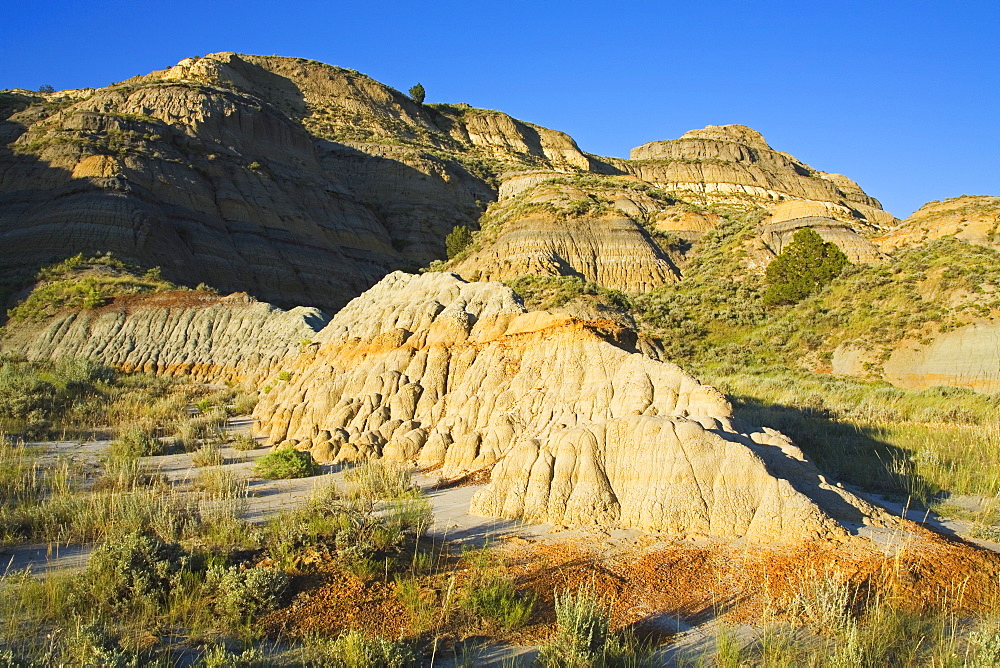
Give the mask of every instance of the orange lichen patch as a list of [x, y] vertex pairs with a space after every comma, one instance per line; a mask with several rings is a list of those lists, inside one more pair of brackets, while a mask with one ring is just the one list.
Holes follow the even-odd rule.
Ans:
[[268, 615], [262, 619], [263, 628], [271, 636], [289, 635], [296, 637], [311, 633], [334, 637], [354, 628], [368, 635], [397, 639], [405, 636], [410, 616], [396, 595], [393, 584], [377, 579], [366, 581], [334, 571], [323, 571], [304, 579], [291, 605]]
[[[452, 479], [446, 479], [433, 486], [433, 489], [447, 489], [459, 487], [475, 486], [488, 484], [491, 480], [493, 466], [489, 466]], [[430, 467], [423, 472], [428, 472], [435, 467]]]
[[789, 612], [795, 599], [818, 578], [829, 577], [849, 583], [860, 605], [876, 596], [917, 612], [939, 609], [973, 612], [991, 610], [1000, 599], [1000, 555], [914, 527], [918, 535], [891, 555], [873, 545], [859, 541], [846, 544], [818, 541], [783, 549], [760, 547], [744, 550], [734, 545], [687, 545], [680, 542], [650, 546], [637, 545], [611, 552], [592, 541], [548, 544], [510, 545], [506, 548], [522, 583], [539, 595], [539, 615], [548, 623], [554, 622], [553, 593], [589, 585], [612, 604], [614, 629], [632, 626], [641, 629], [645, 621], [666, 614], [695, 624], [718, 616], [732, 623], [758, 624], [766, 614], [781, 616]]
[[[526, 627], [508, 634], [463, 610], [457, 602], [473, 571], [464, 560], [446, 559], [436, 574], [419, 577], [422, 598], [432, 604], [433, 632], [446, 645], [471, 635], [502, 636], [518, 644], [538, 644], [548, 639], [555, 625], [555, 594], [589, 587], [609, 605], [613, 630], [629, 629], [660, 642], [669, 639], [673, 628], [663, 620], [677, 620], [693, 625], [717, 618], [732, 624], [759, 626], [776, 619], [797, 622], [796, 599], [825, 576], [849, 583], [857, 612], [875, 601], [918, 612], [941, 610], [973, 613], [993, 610], [1000, 599], [1000, 556], [912, 525], [908, 540], [893, 554], [861, 539], [847, 543], [816, 541], [786, 548], [745, 547], [738, 544], [666, 542], [647, 537], [629, 541], [588, 537], [552, 542], [507, 541], [497, 549], [502, 558], [491, 567], [515, 580], [520, 590], [537, 596], [533, 613]], [[392, 639], [420, 637], [430, 628], [417, 624], [400, 601], [391, 574], [364, 582], [320, 563], [320, 571], [303, 578], [293, 604], [264, 618], [267, 634], [297, 637], [314, 632], [333, 637], [351, 628]], [[445, 614], [443, 601], [451, 601]]]

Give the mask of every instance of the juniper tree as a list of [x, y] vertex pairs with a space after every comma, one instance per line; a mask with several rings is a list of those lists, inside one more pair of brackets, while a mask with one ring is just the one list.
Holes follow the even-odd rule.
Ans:
[[763, 298], [764, 303], [768, 305], [795, 303], [825, 286], [838, 276], [850, 262], [845, 254], [833, 243], [823, 241], [819, 234], [810, 228], [802, 228], [796, 232], [791, 243], [771, 262], [766, 271], [765, 280], [767, 285]]

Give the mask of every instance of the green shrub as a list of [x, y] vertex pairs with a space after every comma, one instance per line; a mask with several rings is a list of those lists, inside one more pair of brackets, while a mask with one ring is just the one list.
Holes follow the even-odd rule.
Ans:
[[214, 609], [234, 620], [252, 620], [258, 616], [277, 609], [288, 600], [290, 577], [285, 571], [276, 568], [256, 567], [243, 570], [235, 567], [226, 568], [214, 567], [209, 569], [205, 582], [215, 595]]
[[345, 472], [344, 478], [350, 485], [350, 491], [353, 496], [371, 499], [394, 499], [399, 498], [414, 489], [410, 479], [410, 470], [406, 465], [379, 459], [367, 461]]
[[305, 652], [304, 663], [309, 666], [334, 666], [338, 668], [401, 668], [412, 665], [419, 665], [412, 651], [402, 643], [395, 643], [381, 637], [371, 638], [353, 629], [334, 640], [314, 638], [308, 642]]
[[763, 296], [764, 303], [769, 305], [796, 303], [827, 285], [843, 271], [850, 263], [846, 255], [833, 243], [823, 241], [819, 234], [810, 228], [803, 228], [796, 231], [792, 241], [768, 266], [765, 276], [767, 287]]
[[409, 89], [408, 93], [411, 99], [418, 105], [422, 105], [424, 101], [425, 97], [425, 89], [419, 82]]
[[474, 582], [465, 590], [460, 601], [461, 605], [469, 611], [479, 616], [497, 623], [505, 630], [510, 631], [521, 627], [529, 620], [535, 601], [534, 594], [520, 595], [514, 582], [508, 579], [495, 575]]
[[550, 641], [540, 648], [539, 661], [547, 666], [587, 667], [597, 665], [601, 662], [609, 637], [610, 611], [591, 586], [585, 586], [576, 591], [565, 591], [555, 594], [556, 630]]
[[463, 252], [473, 241], [473, 234], [467, 226], [455, 226], [452, 231], [445, 238], [447, 256], [449, 260], [453, 259]]
[[255, 438], [250, 435], [244, 434], [239, 434], [234, 437], [231, 445], [235, 450], [248, 451], [258, 449], [258, 444]]
[[188, 560], [182, 549], [177, 544], [168, 544], [155, 535], [140, 533], [130, 533], [109, 539], [95, 550], [91, 556], [87, 567], [73, 583], [73, 596], [81, 610], [88, 610], [93, 607], [103, 609], [122, 610], [138, 603], [148, 602], [157, 606], [163, 603]]
[[166, 454], [166, 446], [151, 434], [149, 430], [137, 425], [133, 425], [124, 430], [109, 446], [108, 452], [111, 457], [142, 457]]
[[192, 457], [192, 465], [196, 467], [218, 466], [225, 463], [225, 458], [215, 445], [207, 444], [195, 452]]
[[271, 664], [260, 648], [250, 647], [238, 653], [231, 651], [222, 643], [209, 648], [195, 665], [199, 668], [263, 668]]
[[278, 479], [301, 478], [320, 474], [323, 470], [315, 461], [310, 453], [297, 451], [290, 447], [286, 447], [274, 451], [262, 457], [255, 465], [254, 471], [258, 476], [268, 479]]

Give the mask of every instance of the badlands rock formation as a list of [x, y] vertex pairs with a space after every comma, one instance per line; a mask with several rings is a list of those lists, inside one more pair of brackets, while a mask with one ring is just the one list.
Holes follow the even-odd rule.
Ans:
[[1000, 197], [980, 196], [962, 196], [927, 203], [890, 232], [874, 240], [883, 250], [888, 251], [907, 246], [911, 246], [950, 235], [962, 240], [1000, 250]]
[[169, 279], [193, 285], [203, 281], [225, 291], [242, 290], [283, 306], [308, 304], [334, 311], [394, 268], [416, 268], [444, 255], [444, 237], [456, 224], [474, 227], [484, 205], [495, 198], [494, 171], [513, 168], [588, 169], [591, 162], [567, 135], [514, 120], [505, 114], [461, 107], [426, 107], [359, 73], [300, 59], [220, 53], [180, 62], [177, 66], [104, 88], [48, 94], [0, 93], [0, 268], [31, 269], [79, 252], [111, 252], [147, 266], [161, 266]]
[[642, 292], [679, 279], [679, 273], [668, 254], [651, 236], [652, 228], [646, 222], [666, 205], [638, 188], [634, 179], [615, 181], [582, 179], [549, 173], [528, 175], [517, 179], [517, 186], [501, 188], [504, 198], [481, 220], [483, 230], [478, 249], [450, 267], [459, 274], [481, 280], [506, 280], [520, 276], [579, 275], [606, 287], [632, 292]]
[[[306, 303], [333, 312], [394, 269], [415, 269], [445, 256], [444, 239], [454, 226], [492, 226], [475, 253], [453, 268], [464, 275], [504, 279], [522, 275], [578, 274], [608, 287], [637, 292], [678, 279], [677, 259], [652, 236], [666, 231], [690, 242], [719, 221], [711, 215], [688, 212], [685, 204], [771, 205], [788, 199], [820, 203], [857, 233], [893, 220], [849, 178], [819, 172], [783, 153], [770, 149], [760, 134], [742, 126], [709, 126], [672, 141], [650, 143], [633, 150], [633, 160], [600, 158], [584, 153], [568, 135], [468, 105], [422, 105], [360, 73], [301, 59], [219, 53], [182, 61], [175, 66], [104, 88], [46, 94], [17, 91], [0, 92], [0, 282], [23, 279], [39, 266], [79, 253], [110, 252], [148, 267], [161, 266], [167, 279], [190, 286], [203, 282], [225, 291], [244, 291], [285, 308]], [[590, 182], [555, 184], [551, 181], [585, 176]], [[482, 222], [483, 209], [499, 198]]]
[[31, 359], [87, 358], [125, 370], [188, 377], [205, 382], [246, 381], [251, 384], [273, 373], [276, 366], [309, 342], [328, 320], [317, 309], [300, 307], [285, 311], [266, 303], [257, 302], [244, 294], [234, 294], [224, 297], [196, 290], [120, 297], [102, 308], [66, 311], [46, 321], [40, 329], [32, 323], [6, 329], [4, 338], [0, 339], [0, 350], [19, 354]]
[[938, 334], [929, 342], [907, 339], [899, 343], [890, 351], [887, 359], [880, 359], [880, 353], [856, 346], [845, 345], [837, 348], [832, 355], [832, 373], [863, 377], [870, 375], [865, 365], [881, 364], [880, 378], [899, 387], [907, 389], [924, 389], [929, 387], [946, 385], [969, 388], [980, 392], [993, 393], [1000, 391], [1000, 325], [992, 321], [986, 320], [965, 325], [950, 331]]
[[848, 257], [854, 263], [869, 263], [881, 261], [884, 257], [875, 244], [859, 234], [847, 223], [835, 217], [840, 208], [830, 203], [794, 200], [780, 203], [771, 208], [768, 217], [762, 222], [760, 234], [767, 248], [775, 255], [781, 253], [787, 245], [791, 243], [797, 230], [808, 227], [816, 231], [825, 241], [835, 243]]
[[712, 201], [739, 201], [748, 199], [766, 203], [790, 200], [803, 200], [829, 203], [834, 217], [852, 223], [877, 228], [895, 222], [891, 215], [882, 210], [878, 201], [864, 193], [858, 184], [844, 176], [815, 170], [788, 154], [771, 148], [760, 133], [746, 126], [726, 125], [693, 130], [676, 140], [651, 142], [631, 150], [631, 161], [623, 163], [623, 167], [641, 179], [672, 191], [685, 191], [710, 197]]
[[881, 252], [865, 237], [896, 221], [847, 177], [815, 171], [791, 156], [771, 149], [759, 133], [744, 126], [713, 126], [689, 132], [675, 141], [652, 142], [632, 150], [632, 160], [610, 160], [593, 170], [604, 174], [583, 176], [543, 170], [510, 174], [499, 188], [499, 198], [480, 220], [483, 231], [474, 250], [448, 267], [466, 277], [503, 281], [522, 275], [580, 275], [601, 285], [630, 292], [641, 292], [678, 279], [677, 258], [657, 240], [665, 233], [691, 243], [719, 224], [721, 217], [704, 206], [721, 203], [744, 208], [758, 206], [770, 212], [751, 251], [754, 266], [764, 267], [801, 227], [813, 227], [826, 239], [839, 245], [855, 263], [881, 261]]
[[828, 483], [787, 438], [770, 429], [742, 430], [732, 424], [730, 404], [718, 390], [703, 385], [676, 365], [654, 361], [634, 351], [632, 333], [606, 321], [582, 321], [543, 312], [526, 313], [513, 292], [497, 283], [467, 283], [452, 274], [409, 275], [395, 272], [339, 312], [304, 354], [282, 367], [292, 375], [264, 397], [254, 413], [272, 442], [310, 450], [321, 460], [340, 461], [369, 456], [416, 461], [421, 467], [438, 468], [445, 478], [492, 467], [492, 482], [473, 499], [472, 510], [484, 515], [561, 523], [614, 525], [680, 533], [737, 536], [763, 541], [792, 541], [807, 537], [844, 535], [849, 527], [878, 518], [875, 511], [845, 491]]

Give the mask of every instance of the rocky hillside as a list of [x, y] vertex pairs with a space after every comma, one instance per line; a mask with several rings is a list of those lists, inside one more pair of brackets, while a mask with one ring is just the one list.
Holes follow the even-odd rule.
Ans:
[[526, 313], [513, 292], [496, 283], [467, 283], [450, 274], [408, 275], [396, 272], [344, 308], [318, 336], [314, 347], [290, 363], [290, 378], [267, 394], [254, 412], [271, 441], [310, 450], [321, 460], [346, 461], [372, 456], [415, 461], [448, 477], [491, 469], [491, 483], [471, 501], [475, 514], [557, 523], [633, 527], [673, 533], [747, 537], [751, 540], [789, 542], [815, 537], [847, 537], [846, 527], [881, 521], [879, 513], [841, 488], [828, 484], [787, 438], [769, 428], [734, 427], [727, 399], [677, 367], [635, 353], [630, 333], [607, 321], [584, 321], [542, 312]]
[[947, 236], [1000, 250], [1000, 197], [964, 196], [927, 203], [888, 233], [873, 240], [883, 249], [887, 251], [920, 244]]
[[495, 175], [512, 168], [589, 169], [591, 162], [567, 135], [517, 121], [502, 113], [467, 108], [424, 106], [357, 72], [299, 59], [222, 54], [183, 61], [177, 66], [101, 89], [42, 94], [11, 90], [0, 97], [0, 258], [6, 273], [29, 273], [39, 266], [79, 252], [111, 252], [148, 266], [161, 266], [168, 279], [187, 284], [208, 283], [224, 291], [241, 290], [286, 306], [305, 304], [335, 310], [395, 268], [420, 266], [444, 255], [444, 237], [456, 224], [475, 227], [483, 206], [495, 197]]
[[466, 276], [505, 279], [523, 275], [581, 275], [606, 287], [636, 292], [677, 280], [686, 246], [719, 221], [710, 204], [771, 207], [790, 200], [820, 207], [782, 222], [781, 231], [762, 229], [763, 263], [774, 249], [773, 237], [801, 225], [813, 225], [862, 260], [873, 254], [855, 239], [893, 221], [853, 180], [817, 171], [786, 154], [772, 150], [758, 133], [742, 126], [710, 127], [635, 149], [631, 160], [604, 159], [584, 153], [569, 136], [492, 111], [461, 105], [424, 105], [358, 72], [301, 59], [220, 53], [182, 61], [175, 66], [104, 88], [42, 93], [8, 91], [0, 95], [0, 283], [22, 283], [38, 267], [80, 252], [110, 252], [148, 267], [160, 266], [168, 280], [187, 285], [206, 283], [226, 292], [243, 291], [281, 306], [310, 305], [334, 311], [394, 269], [414, 269], [445, 257], [445, 236], [456, 226], [485, 230], [454, 268]]
[[896, 221], [847, 177], [817, 171], [789, 155], [770, 148], [759, 133], [744, 126], [712, 126], [689, 132], [677, 140], [652, 142], [632, 150], [632, 160], [606, 159], [585, 175], [539, 170], [509, 175], [500, 185], [499, 198], [479, 221], [482, 228], [471, 248], [446, 266], [466, 277], [504, 281], [524, 275], [578, 275], [606, 287], [631, 292], [644, 292], [679, 279], [685, 258], [705, 232], [715, 229], [721, 219], [716, 207], [740, 211], [759, 209], [766, 215], [758, 229], [751, 270], [759, 271], [785, 246], [798, 228], [811, 227], [843, 249], [855, 262], [878, 262], [883, 256], [867, 238]]

